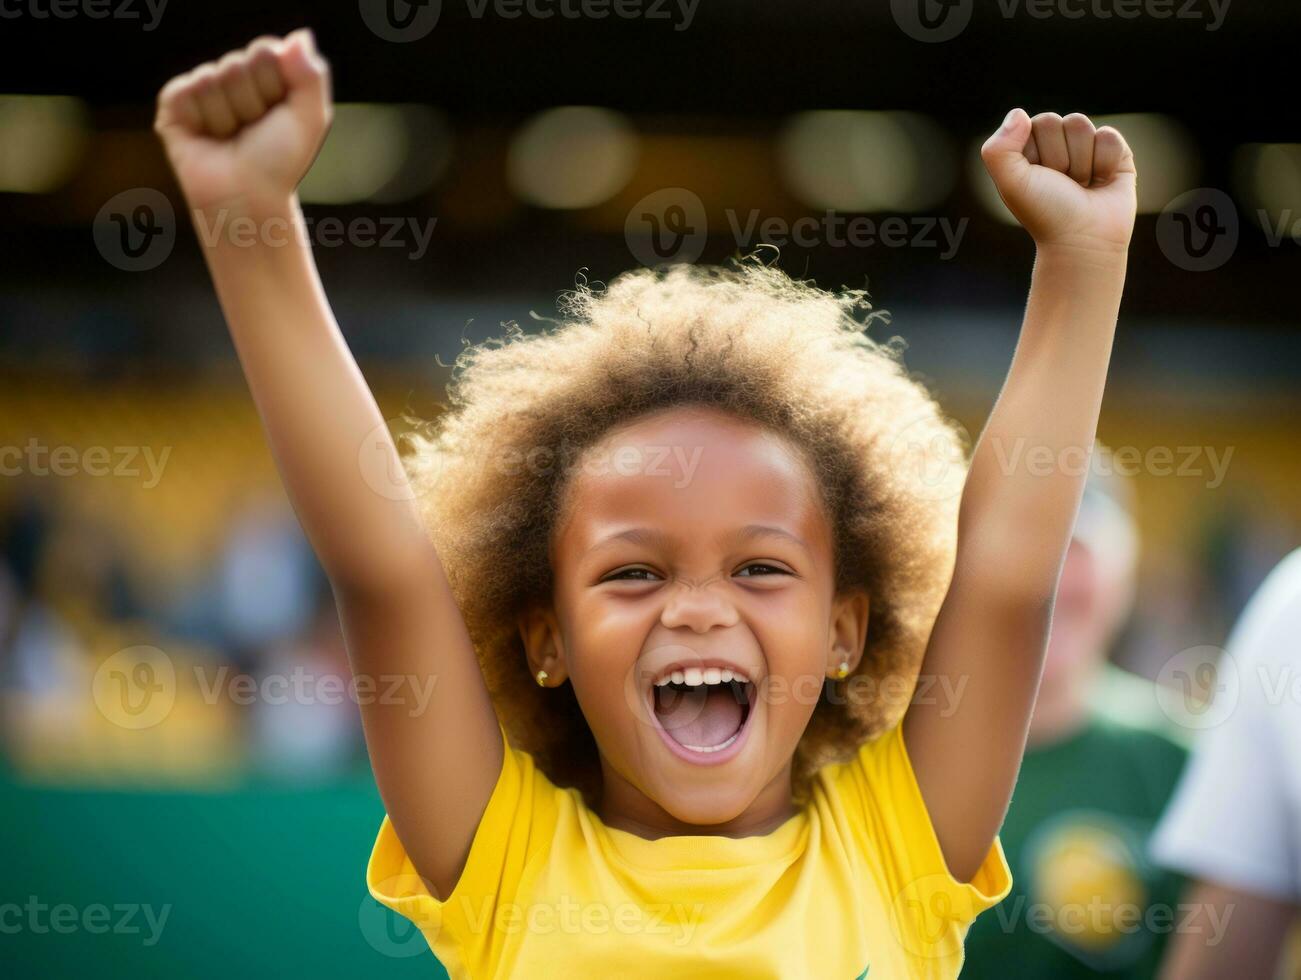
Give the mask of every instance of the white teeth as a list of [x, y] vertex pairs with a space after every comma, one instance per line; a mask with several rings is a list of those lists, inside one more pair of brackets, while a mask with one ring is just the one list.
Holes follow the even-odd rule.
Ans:
[[693, 746], [682, 743], [684, 747], [694, 752], [707, 754], [719, 751], [727, 747], [731, 744], [739, 737], [740, 731], [738, 731], [721, 744], [714, 746]]
[[735, 681], [744, 684], [750, 683], [748, 678], [740, 672], [729, 669], [711, 667], [709, 668], [686, 668], [672, 671], [654, 682], [654, 687], [661, 687], [671, 683], [689, 686], [714, 685]]

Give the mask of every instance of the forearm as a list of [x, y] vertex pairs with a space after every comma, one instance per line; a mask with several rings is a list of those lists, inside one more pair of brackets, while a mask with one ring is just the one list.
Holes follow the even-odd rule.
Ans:
[[965, 684], [965, 698], [950, 717], [927, 705], [912, 705], [905, 719], [905, 737], [950, 870], [964, 881], [978, 868], [1002, 822], [1024, 749], [1028, 720], [1038, 682], [1053, 595], [1083, 484], [1103, 391], [1124, 273], [1123, 251], [1115, 262], [1089, 263], [1043, 251], [1037, 257], [1023, 328], [1006, 382], [976, 449], [962, 496], [954, 576], [929, 641], [922, 672]]
[[384, 419], [331, 313], [302, 226], [302, 213], [295, 196], [241, 213], [257, 230], [241, 239], [233, 212], [196, 217], [202, 246], [235, 347], [285, 488], [321, 563], [337, 587], [365, 589], [400, 580], [413, 564], [430, 560], [412, 500]]
[[1023, 326], [1006, 382], [977, 445], [963, 493], [959, 521], [959, 562], [994, 578], [1007, 573], [1006, 586], [1017, 594], [1046, 599], [1052, 595], [1087, 473], [1103, 393], [1125, 273], [1125, 253], [1086, 255], [1041, 250], [1036, 258]]
[[1193, 918], [1186, 928], [1179, 930], [1171, 937], [1159, 974], [1160, 980], [1215, 980], [1227, 976], [1250, 978], [1275, 976], [1279, 972], [1285, 942], [1301, 911], [1296, 904], [1241, 891], [1211, 882], [1195, 882], [1183, 897], [1180, 908], [1189, 910]]

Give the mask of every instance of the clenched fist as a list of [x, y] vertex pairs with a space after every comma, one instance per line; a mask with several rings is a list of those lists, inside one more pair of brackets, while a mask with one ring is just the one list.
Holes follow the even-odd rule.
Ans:
[[1122, 252], [1128, 247], [1136, 212], [1136, 173], [1132, 152], [1119, 132], [1111, 127], [1096, 128], [1086, 115], [1075, 113], [1063, 117], [1055, 113], [1042, 113], [1031, 118], [1019, 107], [1008, 114], [1001, 128], [984, 143], [980, 154], [1005, 204], [1040, 247], [1062, 246], [1102, 252]]
[[229, 207], [255, 209], [261, 205], [272, 206], [291, 197], [319, 150], [332, 116], [329, 70], [308, 29], [297, 30], [284, 38], [262, 37], [212, 63], [206, 63], [169, 81], [159, 94], [155, 124], [190, 208], [198, 211]]

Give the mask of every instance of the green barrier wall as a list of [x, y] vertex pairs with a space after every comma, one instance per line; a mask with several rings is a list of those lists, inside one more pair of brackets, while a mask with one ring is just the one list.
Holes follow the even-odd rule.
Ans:
[[[8, 980], [52, 977], [141, 978], [379, 977], [396, 979], [447, 977], [422, 938], [407, 922], [371, 900], [365, 888], [364, 867], [384, 810], [367, 769], [344, 781], [303, 790], [250, 782], [222, 792], [55, 789], [26, 786], [0, 771], [0, 974]], [[151, 925], [142, 906], [149, 906], [161, 928]]]

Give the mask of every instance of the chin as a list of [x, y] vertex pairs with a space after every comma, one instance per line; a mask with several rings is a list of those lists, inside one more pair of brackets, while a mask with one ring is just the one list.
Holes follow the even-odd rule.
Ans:
[[727, 824], [742, 816], [755, 799], [755, 795], [736, 791], [720, 791], [718, 784], [699, 787], [685, 792], [678, 786], [666, 797], [657, 798], [656, 802], [676, 820], [696, 826], [705, 827]]

